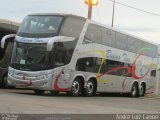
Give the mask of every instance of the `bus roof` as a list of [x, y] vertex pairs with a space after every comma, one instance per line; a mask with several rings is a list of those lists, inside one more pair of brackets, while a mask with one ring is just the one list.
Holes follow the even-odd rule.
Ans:
[[53, 14], [53, 16], [57, 15], [57, 16], [70, 17], [68, 16], [73, 17], [75, 17], [86, 20], [88, 18], [85, 18], [81, 16], [74, 15], [70, 14], [56, 13], [33, 13], [35, 14], [30, 14], [27, 16], [37, 16], [35, 15], [39, 16], [37, 15], [42, 16], [52, 16]]
[[154, 45], [159, 45], [154, 43], [153, 43], [145, 39], [143, 39], [134, 35], [130, 34], [126, 32], [121, 31], [117, 29], [111, 27], [97, 22], [86, 18], [81, 16], [74, 15], [70, 14], [54, 13], [36, 13], [34, 14], [29, 14], [32, 15], [43, 15], [41, 16], [50, 15], [56, 15], [60, 16], [69, 17], [67, 16], [76, 17], [82, 19], [87, 20], [88, 23], [91, 23], [96, 24], [103, 27], [107, 28], [120, 33], [126, 35], [127, 35], [136, 39], [138, 39], [142, 41], [147, 42]]
[[127, 35], [136, 39], [138, 39], [142, 41], [147, 42], [154, 45], [159, 45], [154, 43], [153, 43], [148, 40], [141, 38], [136, 36], [123, 31], [117, 30], [119, 29], [113, 28], [111, 27], [97, 22], [89, 19], [87, 19], [87, 22], [90, 23], [96, 24], [103, 27], [110, 29], [116, 32], [118, 32], [122, 34]]

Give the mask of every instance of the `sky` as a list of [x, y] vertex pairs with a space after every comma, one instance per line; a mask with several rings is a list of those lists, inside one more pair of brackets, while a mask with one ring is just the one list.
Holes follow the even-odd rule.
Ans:
[[[87, 17], [87, 12], [88, 8], [86, 4], [84, 4], [84, 0], [0, 0], [0, 19], [6, 19], [21, 22], [26, 15], [33, 13], [64, 13], [77, 15], [85, 17]], [[160, 16], [157, 16], [138, 11], [121, 5], [119, 4], [115, 4], [115, 11], [114, 28], [115, 28], [119, 30], [130, 34], [141, 38], [154, 43], [156, 44], [160, 44]], [[112, 18], [112, 14], [113, 4], [114, 3], [109, 0], [100, 0], [99, 4], [98, 5], [93, 7], [92, 21], [93, 20], [99, 22], [108, 26], [111, 26]], [[130, 6], [160, 15], [160, 0], [116, 0], [116, 2], [119, 2]]]

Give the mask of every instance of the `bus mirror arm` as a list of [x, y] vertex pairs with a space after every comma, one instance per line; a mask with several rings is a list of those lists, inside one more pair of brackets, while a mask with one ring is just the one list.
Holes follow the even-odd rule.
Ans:
[[56, 42], [62, 42], [73, 41], [77, 38], [73, 37], [61, 36], [57, 36], [53, 38], [48, 41], [47, 46], [47, 51], [51, 51], [53, 47], [53, 44]]
[[9, 38], [15, 37], [17, 35], [15, 34], [11, 34], [4, 36], [1, 41], [1, 48], [4, 48], [6, 40]]

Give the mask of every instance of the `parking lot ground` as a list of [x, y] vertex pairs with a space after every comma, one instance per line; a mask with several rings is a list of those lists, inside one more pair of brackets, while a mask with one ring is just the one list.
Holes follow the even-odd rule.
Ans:
[[84, 96], [76, 97], [71, 97], [64, 93], [60, 93], [60, 94], [56, 96], [52, 95], [48, 92], [41, 96], [35, 95], [33, 91], [32, 90], [18, 89], [0, 89], [0, 113], [11, 113], [32, 114], [128, 114], [126, 113], [131, 114], [136, 113], [134, 114], [149, 113], [160, 114], [160, 96], [148, 96], [136, 98], [132, 98], [125, 96], [127, 95], [119, 94], [109, 94], [97, 95], [93, 97], [82, 97]]

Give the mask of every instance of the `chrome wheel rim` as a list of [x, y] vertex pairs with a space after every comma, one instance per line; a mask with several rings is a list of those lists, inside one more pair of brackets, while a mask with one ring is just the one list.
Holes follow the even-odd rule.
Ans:
[[144, 90], [143, 86], [141, 86], [140, 88], [140, 92], [139, 90], [140, 95], [142, 95]]
[[132, 94], [133, 96], [136, 95], [136, 87], [134, 86], [132, 90]]
[[79, 82], [75, 81], [74, 81], [72, 85], [72, 89], [74, 93], [78, 93], [80, 87]]
[[94, 86], [92, 82], [88, 82], [86, 86], [88, 93], [92, 93], [93, 91]]

